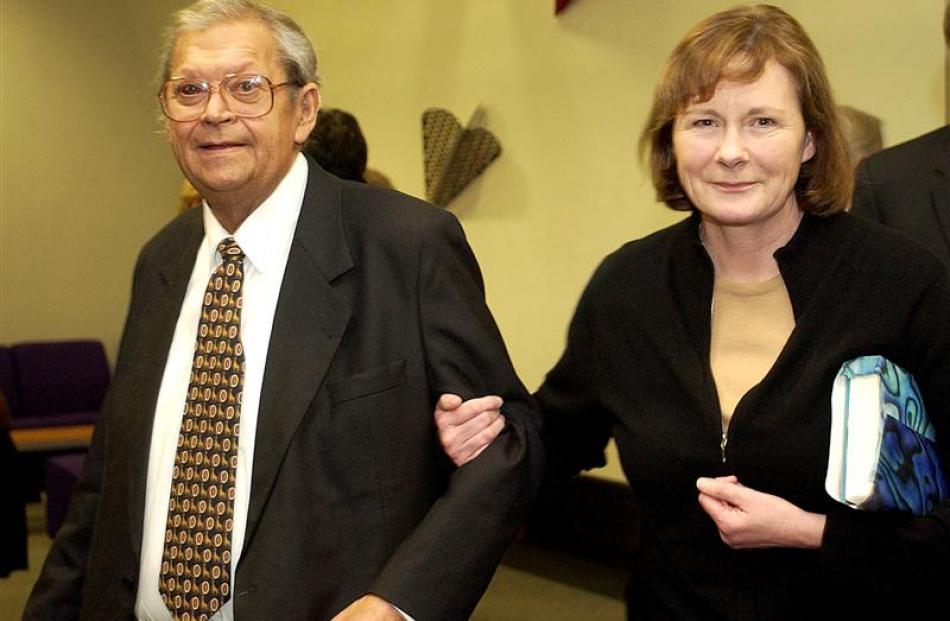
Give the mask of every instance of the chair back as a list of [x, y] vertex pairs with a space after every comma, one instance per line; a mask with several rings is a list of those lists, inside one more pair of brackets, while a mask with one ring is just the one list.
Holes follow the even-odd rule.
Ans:
[[92, 340], [45, 342], [16, 345], [11, 348], [16, 374], [19, 403], [18, 415], [24, 417], [37, 417], [84, 412], [97, 412], [101, 406], [110, 381], [109, 370], [104, 349], [101, 342]]

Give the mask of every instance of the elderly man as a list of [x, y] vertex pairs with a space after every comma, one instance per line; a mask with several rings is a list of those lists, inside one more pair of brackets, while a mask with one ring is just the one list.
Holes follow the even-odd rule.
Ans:
[[[158, 95], [174, 157], [206, 203], [173, 221], [144, 247], [135, 270], [132, 298], [114, 378], [74, 500], [28, 604], [25, 619], [390, 619], [466, 619], [486, 586], [537, 485], [540, 462], [537, 414], [516, 376], [484, 300], [477, 264], [454, 217], [396, 192], [339, 180], [300, 154], [320, 105], [314, 50], [298, 26], [285, 15], [243, 0], [204, 0], [178, 13], [163, 62], [164, 82]], [[507, 430], [479, 459], [456, 471], [444, 457], [430, 418], [436, 397], [443, 392], [504, 395]]]

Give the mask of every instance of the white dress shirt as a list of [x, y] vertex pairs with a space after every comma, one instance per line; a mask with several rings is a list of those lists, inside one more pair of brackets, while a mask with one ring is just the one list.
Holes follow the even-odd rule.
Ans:
[[[276, 305], [307, 183], [308, 169], [305, 157], [298, 155], [289, 172], [274, 191], [241, 225], [233, 236], [245, 255], [241, 327], [241, 337], [245, 352], [245, 369], [238, 447], [232, 541], [231, 592], [236, 593], [235, 569], [241, 556], [251, 487], [254, 447], [261, 387]], [[212, 273], [222, 261], [216, 249], [219, 242], [230, 235], [220, 224], [206, 203], [202, 207], [205, 235], [199, 249], [178, 319], [165, 367], [154, 416], [148, 466], [139, 581], [135, 612], [138, 619], [152, 621], [168, 621], [172, 618], [159, 593], [159, 575], [163, 551], [173, 466], [193, 359], [203, 295]], [[233, 621], [233, 600], [229, 600], [212, 619], [216, 621]]]

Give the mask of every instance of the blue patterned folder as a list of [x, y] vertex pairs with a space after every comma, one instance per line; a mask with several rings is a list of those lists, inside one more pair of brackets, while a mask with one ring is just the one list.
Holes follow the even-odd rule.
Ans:
[[913, 375], [882, 356], [864, 356], [845, 362], [834, 381], [832, 397], [832, 422], [826, 490], [835, 500], [859, 509], [875, 511], [894, 510], [920, 515], [927, 514], [942, 500], [950, 496], [950, 488], [936, 449], [936, 438]]

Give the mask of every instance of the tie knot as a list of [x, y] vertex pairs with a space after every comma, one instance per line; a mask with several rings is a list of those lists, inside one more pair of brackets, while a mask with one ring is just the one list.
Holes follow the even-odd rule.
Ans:
[[218, 252], [224, 261], [235, 260], [239, 261], [244, 258], [244, 253], [233, 237], [227, 237], [220, 242], [217, 247]]

